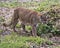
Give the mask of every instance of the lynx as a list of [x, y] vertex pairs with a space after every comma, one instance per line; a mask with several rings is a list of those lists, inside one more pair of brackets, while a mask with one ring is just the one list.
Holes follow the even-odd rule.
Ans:
[[36, 12], [36, 11], [24, 8], [21, 7], [17, 8], [14, 10], [14, 13], [11, 20], [11, 23], [8, 25], [5, 23], [2, 25], [7, 26], [13, 25], [11, 26], [13, 26], [13, 30], [16, 31], [15, 28], [15, 27], [19, 20], [20, 21], [22, 22], [21, 25], [24, 31], [26, 31], [25, 28], [26, 23], [27, 24], [31, 25], [32, 29], [32, 34], [33, 36], [37, 36], [37, 34], [36, 25], [41, 22], [41, 18], [44, 19], [45, 17], [46, 16], [42, 17], [44, 16], [39, 12]]

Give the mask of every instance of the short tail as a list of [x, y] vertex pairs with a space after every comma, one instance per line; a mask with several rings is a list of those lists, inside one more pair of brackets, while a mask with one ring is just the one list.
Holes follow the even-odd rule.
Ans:
[[2, 25], [6, 27], [11, 25], [12, 24], [8, 24], [4, 23]]

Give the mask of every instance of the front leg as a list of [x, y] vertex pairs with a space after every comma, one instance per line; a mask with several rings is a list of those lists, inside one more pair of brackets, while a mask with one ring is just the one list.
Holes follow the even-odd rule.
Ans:
[[36, 25], [32, 25], [32, 36], [35, 36], [36, 38], [37, 34]]
[[26, 29], [25, 28], [25, 24], [23, 23], [21, 23], [21, 27], [23, 30], [23, 31], [27, 33]]

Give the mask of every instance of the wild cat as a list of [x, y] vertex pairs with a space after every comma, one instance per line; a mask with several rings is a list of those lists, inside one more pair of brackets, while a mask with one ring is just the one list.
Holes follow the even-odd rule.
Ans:
[[44, 15], [39, 12], [36, 12], [36, 11], [24, 8], [20, 7], [18, 9], [17, 7], [14, 11], [14, 13], [11, 20], [10, 24], [5, 24], [7, 23], [2, 24], [5, 26], [9, 26], [12, 25], [13, 26], [13, 30], [16, 31], [15, 28], [15, 27], [19, 20], [20, 21], [22, 22], [21, 25], [24, 31], [26, 31], [25, 28], [26, 23], [27, 24], [31, 25], [32, 29], [32, 34], [33, 36], [37, 36], [37, 34], [36, 25], [41, 22], [41, 19], [45, 19], [46, 21], [46, 17], [44, 16], [42, 16]]

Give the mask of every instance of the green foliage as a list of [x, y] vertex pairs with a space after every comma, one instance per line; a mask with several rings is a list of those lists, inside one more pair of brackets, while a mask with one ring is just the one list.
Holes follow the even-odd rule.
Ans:
[[54, 27], [51, 32], [52, 32], [53, 35], [55, 35], [59, 36], [60, 34], [60, 30], [55, 27]]
[[50, 23], [44, 24], [39, 24], [39, 26], [37, 28], [37, 33], [39, 36], [43, 34], [53, 33], [51, 34], [55, 35], [59, 35], [60, 34], [60, 30], [55, 27], [54, 26], [51, 21]]
[[48, 24], [39, 24], [39, 26], [37, 28], [37, 34], [40, 35], [50, 33], [52, 29], [51, 26], [46, 25]]

